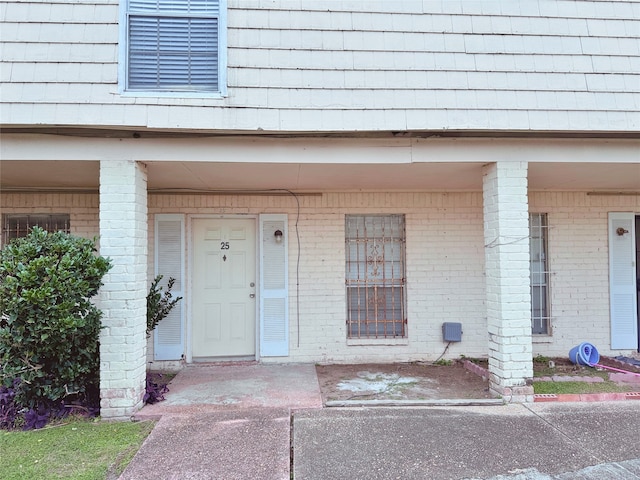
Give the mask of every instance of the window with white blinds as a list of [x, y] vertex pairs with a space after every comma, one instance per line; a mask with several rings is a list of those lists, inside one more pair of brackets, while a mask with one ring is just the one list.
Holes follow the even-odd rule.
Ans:
[[221, 91], [222, 54], [225, 0], [129, 0], [127, 12], [127, 91], [185, 92], [209, 92], [213, 93]]

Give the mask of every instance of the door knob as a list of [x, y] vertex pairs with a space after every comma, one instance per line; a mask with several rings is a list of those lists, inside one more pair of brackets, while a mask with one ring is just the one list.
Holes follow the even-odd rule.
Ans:
[[255, 298], [255, 293], [251, 293], [249, 296], [251, 297], [249, 298]]

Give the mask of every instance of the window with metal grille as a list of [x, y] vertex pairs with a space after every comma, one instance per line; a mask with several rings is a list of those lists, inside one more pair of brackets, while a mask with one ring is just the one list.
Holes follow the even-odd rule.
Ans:
[[547, 254], [547, 244], [548, 230], [547, 215], [539, 213], [537, 214], [530, 214], [529, 220], [530, 236], [530, 265], [531, 287], [531, 307], [532, 333], [546, 335], [550, 334], [549, 282], [549, 272]]
[[224, 25], [226, 0], [129, 0], [127, 4], [126, 19], [126, 91], [177, 92], [214, 92], [222, 93], [225, 57]]
[[27, 236], [31, 229], [35, 226], [40, 227], [49, 232], [62, 231], [70, 233], [70, 214], [31, 214], [27, 215], [21, 214], [4, 214], [2, 217], [2, 241], [3, 245], [7, 244], [13, 239]]
[[390, 338], [406, 336], [405, 281], [405, 224], [403, 215], [348, 215], [346, 219], [346, 278], [347, 300], [347, 334], [349, 338]]

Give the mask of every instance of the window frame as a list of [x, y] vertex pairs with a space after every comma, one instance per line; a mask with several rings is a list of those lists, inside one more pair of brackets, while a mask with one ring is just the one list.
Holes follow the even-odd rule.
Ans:
[[[406, 339], [408, 335], [406, 288], [406, 220], [404, 214], [359, 214], [345, 216], [345, 261], [346, 337], [348, 341], [372, 340]], [[399, 222], [401, 237], [372, 235], [356, 236], [350, 233], [349, 226], [350, 220], [359, 219], [363, 221], [365, 226], [368, 221], [376, 218]], [[375, 252], [382, 255], [371, 261], [369, 251], [363, 251], [365, 258], [361, 260], [358, 243], [364, 243], [364, 248], [369, 248], [370, 244], [382, 246], [381, 250], [376, 247]], [[368, 304], [353, 313], [351, 306], [353, 289], [357, 289], [355, 300], [365, 298]], [[375, 278], [369, 275], [371, 268], [375, 272], [381, 268], [383, 278]], [[379, 306], [384, 304], [384, 318], [378, 318]], [[357, 252], [354, 260], [350, 255], [354, 243]], [[357, 278], [350, 278], [354, 273], [350, 268], [356, 264]], [[399, 263], [399, 275], [392, 273]], [[368, 318], [371, 308], [374, 313], [374, 318]], [[390, 269], [392, 275], [388, 278], [386, 272]], [[391, 291], [391, 301], [387, 294]], [[399, 301], [394, 300], [399, 294]], [[379, 224], [373, 228], [381, 228]], [[360, 268], [363, 262], [365, 268]], [[389, 310], [389, 300], [392, 306]], [[382, 290], [379, 297], [378, 290]], [[399, 318], [394, 318], [399, 314]]]
[[[120, 0], [119, 17], [119, 53], [118, 76], [118, 88], [120, 95], [125, 97], [158, 98], [223, 98], [227, 96], [227, 0], [219, 0], [218, 31], [218, 89], [214, 91], [196, 90], [146, 90], [130, 89], [128, 84], [129, 58], [128, 52], [129, 48], [129, 0]], [[200, 16], [194, 15], [190, 18], [203, 18]], [[185, 17], [184, 13], [176, 16]]]
[[[30, 230], [36, 226], [40, 227], [50, 232], [61, 231], [67, 233], [71, 233], [71, 216], [67, 213], [7, 213], [2, 215], [0, 219], [2, 221], [1, 232], [1, 240], [0, 245], [4, 246], [10, 243], [12, 239], [23, 238], [28, 235]], [[16, 230], [17, 235], [13, 236], [10, 234], [9, 221], [12, 219], [25, 219], [26, 228], [22, 236], [22, 230]], [[59, 228], [62, 221], [64, 228]], [[47, 219], [44, 222], [38, 221], [45, 218]]]
[[[548, 213], [529, 213], [529, 218], [530, 266], [531, 320], [532, 335], [537, 337], [552, 336], [551, 322], [550, 283], [549, 251], [548, 247], [549, 241], [548, 235], [549, 231]], [[539, 251], [544, 255], [542, 269], [535, 273], [533, 269], [534, 257], [533, 259], [534, 251], [532, 245], [535, 239], [539, 239], [540, 245]], [[536, 309], [539, 310], [545, 310], [539, 315], [535, 315], [534, 288], [538, 288], [544, 291], [543, 293], [538, 295], [540, 303], [544, 303], [544, 309]], [[540, 218], [539, 226], [535, 227], [539, 229], [540, 234], [534, 237], [533, 226], [534, 217]], [[538, 282], [534, 283], [534, 275], [545, 277], [543, 283]], [[539, 322], [540, 331], [536, 331], [536, 322]]]

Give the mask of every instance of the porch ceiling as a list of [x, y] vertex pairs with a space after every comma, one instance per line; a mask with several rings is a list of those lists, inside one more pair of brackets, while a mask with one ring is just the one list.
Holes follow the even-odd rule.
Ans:
[[[481, 163], [350, 164], [242, 163], [148, 162], [148, 187], [151, 192], [168, 190], [185, 191], [257, 190], [284, 189], [299, 191], [379, 190], [481, 191], [482, 187]], [[531, 190], [617, 191], [640, 191], [640, 163], [530, 163], [529, 168], [529, 185]], [[1, 161], [0, 166], [0, 190], [99, 190], [99, 163], [94, 161]]]

